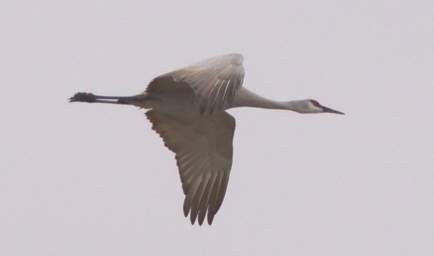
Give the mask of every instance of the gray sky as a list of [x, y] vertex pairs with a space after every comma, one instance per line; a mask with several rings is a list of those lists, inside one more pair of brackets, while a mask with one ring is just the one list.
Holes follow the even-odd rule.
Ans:
[[[0, 255], [243, 255], [417, 255], [434, 255], [434, 4], [433, 0], [419, 1], [229, 1], [93, 1], [36, 1], [8, 0], [0, 2], [0, 60], [2, 96], [0, 102]], [[325, 105], [346, 112], [346, 116], [330, 115], [301, 115], [289, 112], [242, 108], [229, 111], [238, 120], [234, 141], [234, 162], [226, 198], [212, 226], [191, 226], [182, 213], [183, 196], [173, 154], [166, 149], [140, 110], [122, 106], [79, 104], [68, 104], [66, 99], [79, 90], [111, 95], [130, 95], [144, 90], [148, 81], [157, 75], [208, 57], [231, 52], [241, 52], [245, 58], [246, 75], [245, 86], [261, 95], [282, 100], [313, 98]]]

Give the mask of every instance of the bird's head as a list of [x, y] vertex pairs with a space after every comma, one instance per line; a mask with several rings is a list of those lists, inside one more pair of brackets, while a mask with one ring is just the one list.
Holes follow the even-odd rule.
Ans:
[[294, 110], [300, 113], [328, 113], [341, 114], [343, 115], [344, 113], [324, 106], [320, 104], [317, 100], [311, 99], [304, 99], [306, 100], [302, 100], [290, 102], [292, 106], [291, 106], [293, 111]]

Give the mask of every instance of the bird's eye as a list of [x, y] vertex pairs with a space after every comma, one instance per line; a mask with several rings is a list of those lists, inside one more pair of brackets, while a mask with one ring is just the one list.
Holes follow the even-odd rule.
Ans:
[[310, 100], [313, 105], [317, 107], [321, 107], [321, 106], [318, 101], [314, 100]]

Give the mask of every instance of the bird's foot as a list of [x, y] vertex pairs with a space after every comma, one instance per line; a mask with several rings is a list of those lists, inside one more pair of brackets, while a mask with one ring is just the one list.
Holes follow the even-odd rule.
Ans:
[[94, 94], [90, 93], [78, 92], [80, 93], [77, 93], [73, 96], [70, 99], [69, 97], [69, 102], [86, 102], [91, 103], [96, 101], [96, 96]]

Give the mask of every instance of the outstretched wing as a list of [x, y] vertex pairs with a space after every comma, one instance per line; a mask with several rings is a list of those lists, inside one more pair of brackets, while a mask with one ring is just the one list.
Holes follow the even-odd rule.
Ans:
[[153, 80], [147, 88], [152, 90], [154, 86], [158, 86], [160, 80], [169, 77], [171, 77], [175, 83], [184, 83], [189, 85], [193, 90], [200, 108], [201, 112], [209, 114], [218, 111], [224, 110], [225, 107], [231, 104], [238, 89], [242, 86], [245, 73], [242, 63], [244, 58], [239, 54], [229, 54], [208, 59], [203, 61], [181, 69], [162, 75]]
[[162, 138], [166, 146], [176, 154], [176, 159], [180, 175], [185, 196], [183, 208], [186, 218], [189, 213], [191, 222], [193, 225], [197, 217], [201, 226], [206, 215], [210, 226], [215, 215], [223, 202], [228, 182], [232, 161], [232, 143], [235, 126], [235, 119], [226, 112], [220, 112], [213, 115], [205, 116], [192, 119], [184, 119], [154, 110], [151, 110], [146, 113], [147, 118], [151, 121], [152, 127]]

